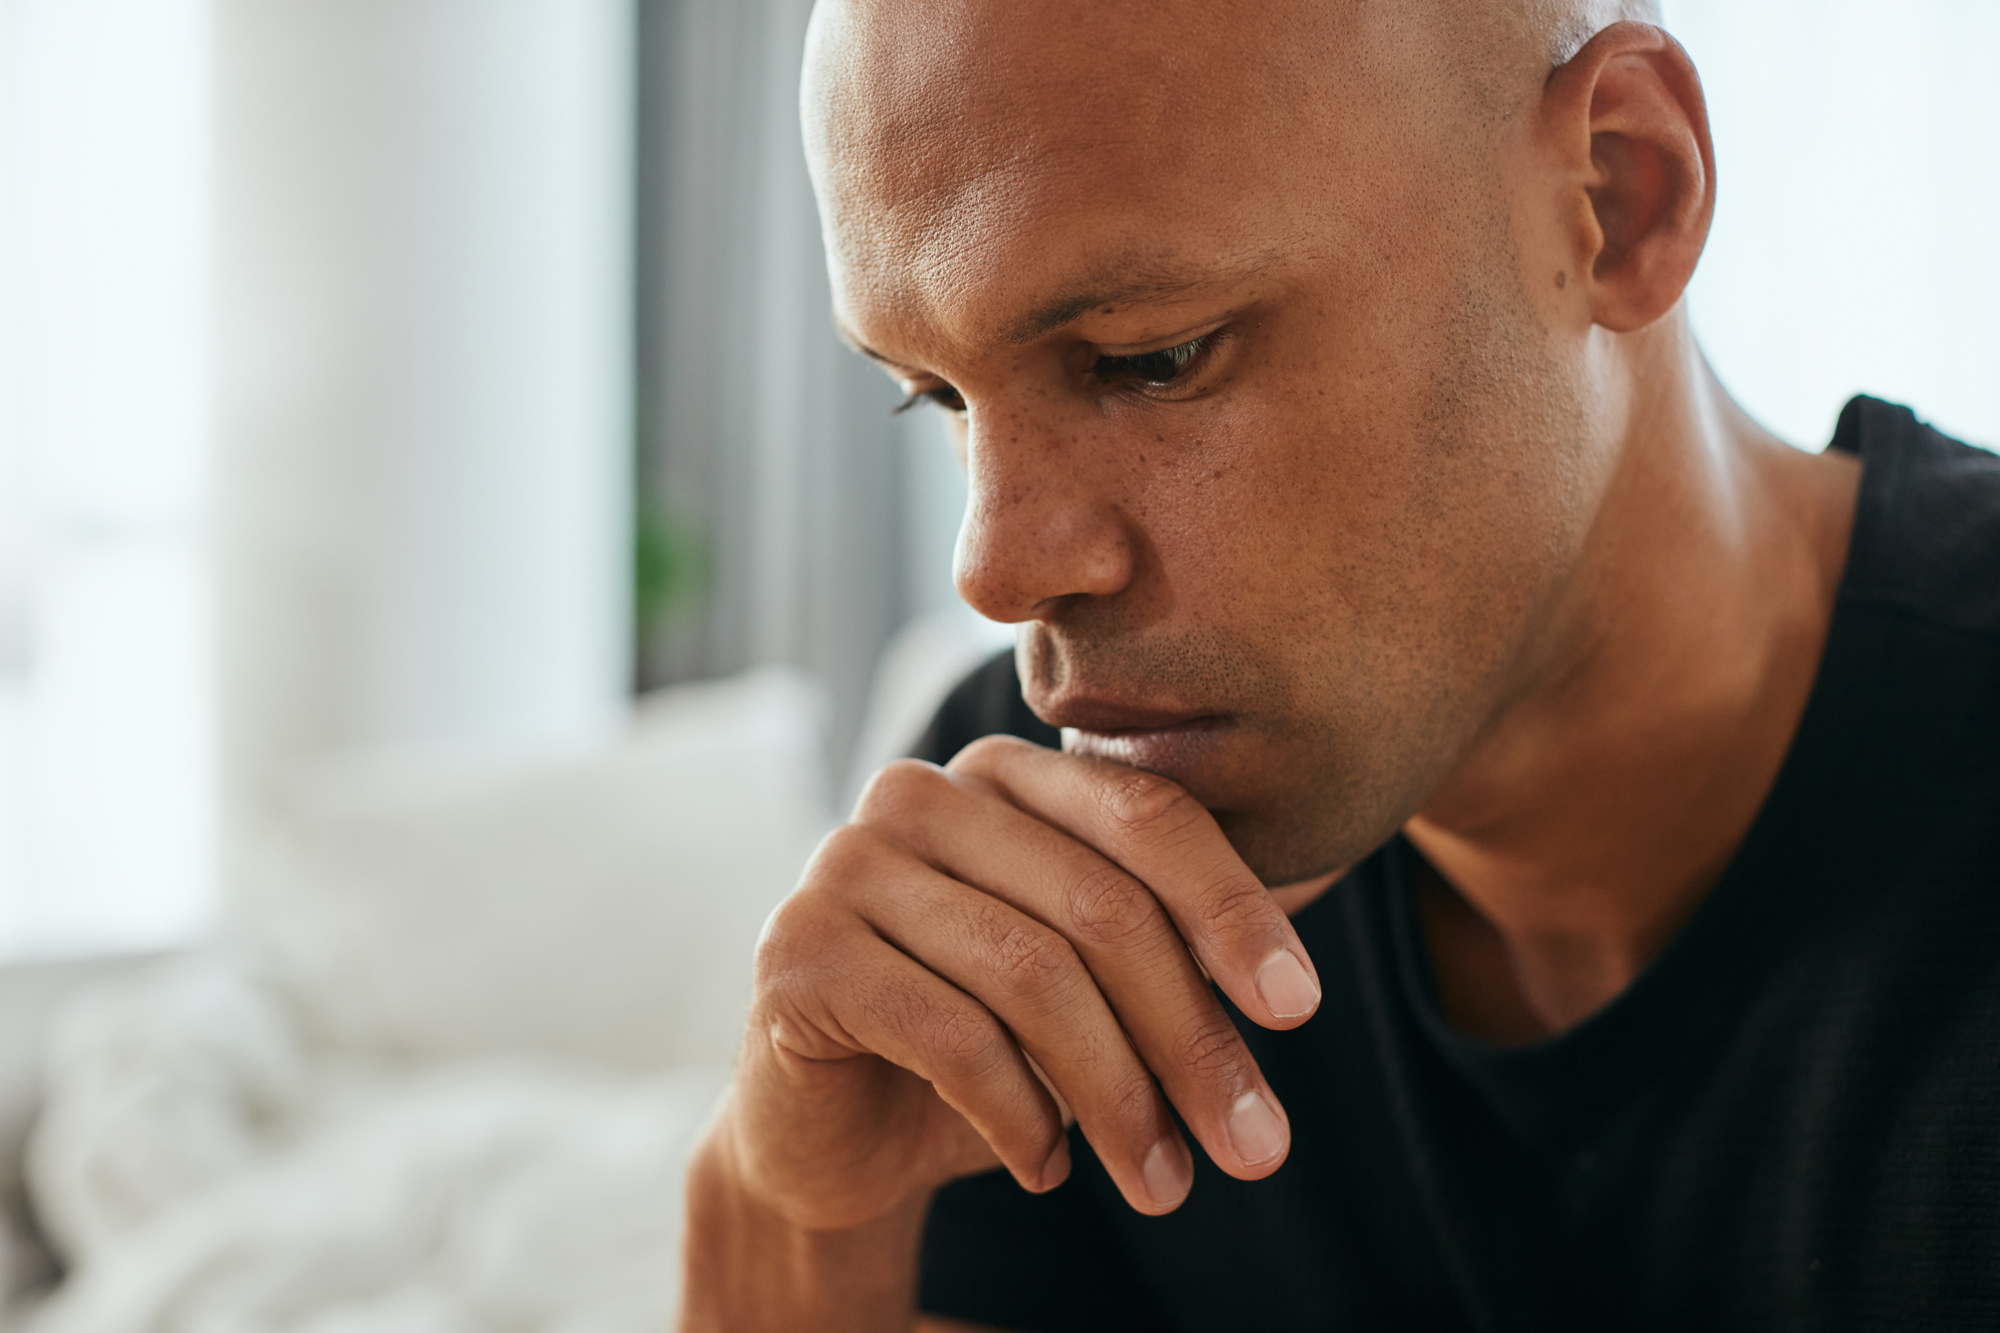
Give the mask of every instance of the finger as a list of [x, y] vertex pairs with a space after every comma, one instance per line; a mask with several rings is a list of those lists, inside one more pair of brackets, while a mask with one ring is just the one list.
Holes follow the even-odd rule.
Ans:
[[[1101, 996], [1131, 1046], [1212, 1159], [1229, 1174], [1252, 1180], [1276, 1170], [1289, 1146], [1289, 1127], [1282, 1108], [1161, 902], [1136, 878], [1088, 846], [993, 795], [990, 788], [929, 768], [898, 780], [911, 788], [899, 798], [921, 816], [900, 820], [894, 836], [953, 880], [978, 884], [980, 893], [1013, 909], [996, 917], [996, 909], [954, 904], [950, 908], [968, 929], [984, 929], [992, 938], [989, 949], [1026, 947], [1005, 933], [1063, 941], [1087, 969], [1092, 996]], [[1004, 1005], [957, 972], [948, 976], [994, 1007], [1038, 1062], [1043, 1053]], [[1108, 1147], [1080, 1104], [1078, 1116], [1102, 1156], [1134, 1151], [1135, 1141], [1126, 1137]], [[890, 821], [893, 799], [864, 802], [864, 816]], [[1069, 1083], [1051, 1068], [1056, 1086], [1068, 1096]], [[1020, 921], [1030, 917], [1041, 934], [1029, 936]], [[888, 933], [901, 932], [910, 926], [898, 918]], [[906, 917], [917, 905], [894, 907]]]
[[772, 1045], [796, 1059], [823, 1061], [874, 1054], [922, 1078], [977, 1131], [1023, 1188], [1038, 1192], [1052, 1187], [1067, 1176], [1069, 1161], [1061, 1113], [1007, 1029], [986, 1006], [882, 939], [864, 923], [850, 916], [844, 923], [822, 922], [813, 930], [815, 949], [769, 982], [767, 1034]]
[[1211, 814], [1178, 785], [1162, 777], [1105, 760], [1064, 754], [1009, 737], [989, 737], [968, 747], [947, 766], [951, 772], [989, 782], [1024, 811], [1086, 843], [1144, 884], [1166, 909], [1187, 944], [1219, 986], [1248, 1017], [1266, 1027], [1282, 1029], [1298, 1026], [1316, 1010], [1322, 993], [1312, 961], [1284, 914], [1230, 845]]
[[1001, 1021], [1075, 1119], [1127, 1201], [1138, 1211], [1154, 1214], [1170, 1211], [1183, 1201], [1192, 1182], [1192, 1160], [1153, 1077], [1077, 951], [1056, 930], [998, 898], [932, 871], [899, 883], [895, 892], [869, 894], [860, 911], [886, 939], [983, 1004]]

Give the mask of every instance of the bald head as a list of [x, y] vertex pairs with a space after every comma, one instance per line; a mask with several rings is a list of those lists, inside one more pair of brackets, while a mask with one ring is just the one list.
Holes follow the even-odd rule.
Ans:
[[[1050, 197], [1091, 190], [1110, 200], [1166, 208], [1180, 183], [1196, 177], [1212, 196], [1234, 196], [1265, 209], [1337, 210], [1368, 175], [1368, 160], [1390, 156], [1452, 172], [1468, 190], [1491, 192], [1485, 163], [1492, 134], [1538, 95], [1549, 72], [1609, 23], [1650, 14], [1653, 0], [1400, 0], [1396, 3], [1327, 3], [1323, 0], [1136, 0], [1088, 5], [1042, 0], [823, 0], [815, 14], [802, 91], [808, 157], [825, 221], [829, 260], [844, 283], [946, 305], [979, 258], [999, 272], [1015, 267], [1007, 222], [1045, 212]], [[1156, 228], [1148, 236], [1102, 237], [1105, 264], [1127, 271], [1167, 238]]]
[[1103, 701], [1232, 718], [1243, 743], [1182, 774], [1256, 866], [1303, 872], [1392, 831], [1541, 649], [1611, 465], [1608, 380], [1582, 363], [1598, 329], [1643, 328], [1676, 304], [1689, 223], [1671, 252], [1637, 246], [1657, 220], [1706, 189], [1705, 128], [1689, 139], [1679, 50], [1654, 30], [1622, 23], [1644, 0], [1105, 0], [822, 0], [812, 26], [802, 100], [840, 327], [910, 390], [946, 408], [973, 485], [956, 567], [961, 593], [990, 618], [1024, 624], [1019, 655], [1030, 703], [1058, 725]]

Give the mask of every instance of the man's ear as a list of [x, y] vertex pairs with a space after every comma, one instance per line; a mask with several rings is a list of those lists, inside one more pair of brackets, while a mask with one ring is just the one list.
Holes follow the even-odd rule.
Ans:
[[1638, 330], [1666, 314], [1681, 298], [1706, 241], [1716, 199], [1713, 150], [1699, 77], [1684, 49], [1660, 28], [1622, 21], [1597, 33], [1570, 61], [1553, 71], [1544, 90], [1543, 122], [1565, 175], [1566, 215], [1573, 219], [1572, 239], [1593, 322], [1617, 333]]

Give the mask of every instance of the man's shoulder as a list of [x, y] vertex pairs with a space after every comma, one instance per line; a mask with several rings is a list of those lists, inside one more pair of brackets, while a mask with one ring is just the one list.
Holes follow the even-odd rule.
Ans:
[[997, 655], [972, 672], [951, 691], [912, 750], [913, 757], [943, 764], [973, 741], [989, 735], [1012, 735], [1051, 747], [1060, 745], [1060, 731], [1037, 718], [1024, 701], [1012, 651]]
[[1843, 412], [1833, 446], [1855, 452], [1863, 462], [1863, 477], [1847, 575], [1840, 594], [1844, 603], [1888, 610], [1942, 628], [1970, 634], [2000, 644], [2000, 455], [1955, 440], [1918, 419], [1909, 409], [1864, 397], [1851, 401]]

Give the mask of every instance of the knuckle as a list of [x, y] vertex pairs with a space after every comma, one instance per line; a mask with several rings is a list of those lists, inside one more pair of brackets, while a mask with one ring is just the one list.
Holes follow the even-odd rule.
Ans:
[[795, 893], [782, 902], [767, 921], [752, 957], [752, 1003], [807, 1006], [813, 997], [823, 993], [836, 971], [846, 938], [845, 923], [809, 894]]
[[1040, 996], [1068, 981], [1077, 965], [1073, 950], [1062, 938], [1046, 928], [1023, 922], [1003, 928], [990, 946], [991, 967], [1012, 994]]
[[1219, 933], [1247, 925], [1262, 925], [1277, 915], [1270, 893], [1258, 880], [1247, 874], [1230, 874], [1206, 886], [1201, 892], [1190, 897], [1184, 910], [1192, 917], [1192, 925], [1209, 933]]
[[1150, 892], [1137, 880], [1111, 863], [1097, 863], [1070, 882], [1064, 895], [1068, 923], [1079, 940], [1087, 944], [1110, 945], [1120, 943], [1151, 924], [1158, 917], [1158, 905]]
[[857, 802], [854, 814], [855, 824], [895, 824], [936, 799], [942, 785], [949, 785], [949, 780], [938, 766], [916, 759], [899, 759], [885, 766], [870, 779]]
[[1011, 755], [1020, 746], [1027, 743], [1015, 737], [995, 734], [974, 740], [958, 752], [945, 767], [953, 773], [988, 773]]
[[753, 954], [753, 983], [761, 992], [781, 982], [819, 975], [852, 939], [857, 920], [849, 900], [855, 889], [878, 881], [886, 857], [895, 851], [877, 832], [849, 824], [831, 831], [815, 850], [795, 888], [773, 909], [760, 930]]
[[1176, 1054], [1179, 1065], [1202, 1081], [1234, 1086], [1241, 1069], [1244, 1051], [1239, 1034], [1225, 1015], [1217, 1012], [1188, 1026], [1177, 1038]]
[[830, 879], [838, 879], [856, 867], [861, 858], [872, 854], [876, 841], [874, 835], [862, 826], [848, 824], [835, 828], [823, 838], [813, 853], [801, 878], [799, 891], [808, 892]]
[[1007, 1059], [1006, 1042], [998, 1023], [982, 1010], [967, 1006], [956, 1006], [922, 1019], [923, 1033], [937, 1079], [949, 1082], [981, 1082]]
[[816, 906], [807, 895], [795, 892], [778, 905], [763, 928], [754, 953], [755, 973], [761, 989], [768, 979], [789, 973], [800, 955], [810, 950], [810, 941], [820, 934]]
[[1158, 1092], [1151, 1078], [1141, 1072], [1130, 1077], [1120, 1079], [1110, 1091], [1105, 1109], [1118, 1124], [1150, 1127], [1160, 1118], [1157, 1110]]
[[1177, 783], [1152, 773], [1136, 771], [1122, 774], [1099, 788], [1099, 800], [1105, 818], [1116, 832], [1127, 837], [1149, 839], [1171, 834], [1185, 827], [1200, 809]]
[[824, 838], [810, 859], [798, 885], [786, 901], [774, 923], [781, 922], [786, 911], [803, 912], [810, 908], [818, 909], [827, 900], [840, 898], [857, 885], [869, 883], [880, 875], [886, 859], [894, 855], [894, 849], [880, 833], [866, 825], [848, 824], [835, 829]]

